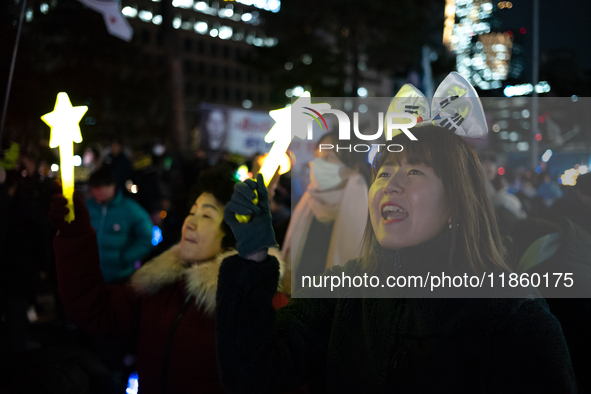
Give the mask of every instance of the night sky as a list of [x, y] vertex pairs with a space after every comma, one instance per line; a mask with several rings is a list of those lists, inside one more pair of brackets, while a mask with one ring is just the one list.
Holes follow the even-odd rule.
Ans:
[[[546, 50], [571, 48], [576, 50], [580, 67], [584, 71], [591, 71], [591, 1], [585, 0], [540, 0], [540, 57]], [[527, 28], [525, 45], [526, 54], [525, 73], [530, 76], [531, 71], [531, 64], [533, 40], [533, 0], [513, 0], [511, 9], [505, 9], [499, 10], [499, 16], [503, 22], [503, 28], [510, 29], [517, 31], [522, 27]]]

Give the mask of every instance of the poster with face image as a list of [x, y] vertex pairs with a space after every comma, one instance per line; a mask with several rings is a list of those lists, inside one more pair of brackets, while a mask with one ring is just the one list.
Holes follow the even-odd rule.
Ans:
[[216, 164], [227, 149], [228, 132], [229, 128], [228, 109], [222, 106], [203, 104], [200, 109], [201, 146], [206, 151], [208, 160], [212, 164]]
[[215, 164], [220, 160], [225, 152], [242, 155], [246, 157], [250, 157], [257, 153], [264, 153], [269, 151], [272, 145], [265, 142], [264, 138], [274, 124], [274, 120], [269, 116], [268, 112], [241, 109], [212, 104], [202, 104], [200, 109], [201, 119], [201, 145], [206, 152], [210, 164]]

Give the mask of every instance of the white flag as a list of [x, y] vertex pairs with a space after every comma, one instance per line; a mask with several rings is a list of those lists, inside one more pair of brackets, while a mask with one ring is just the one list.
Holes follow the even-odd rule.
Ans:
[[112, 35], [129, 42], [133, 35], [133, 29], [121, 12], [121, 5], [120, 0], [78, 0], [84, 5], [102, 14], [108, 31]]

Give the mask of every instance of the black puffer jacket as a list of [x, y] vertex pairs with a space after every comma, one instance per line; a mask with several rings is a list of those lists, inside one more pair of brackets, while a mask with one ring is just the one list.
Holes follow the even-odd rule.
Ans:
[[[571, 393], [576, 391], [569, 353], [559, 324], [541, 298], [522, 298], [488, 299], [398, 299], [337, 298], [329, 299], [295, 298], [284, 308], [274, 312], [270, 304], [278, 279], [278, 263], [272, 256], [259, 264], [234, 255], [223, 262], [219, 274], [216, 317], [217, 350], [222, 382], [228, 392], [281, 392], [307, 382], [311, 392], [348, 393], [442, 393]], [[409, 267], [414, 262], [440, 264], [449, 244], [445, 237], [436, 238], [424, 244], [400, 251], [400, 265]], [[332, 275], [358, 275], [360, 262], [354, 259], [342, 267], [334, 267], [330, 270]], [[314, 296], [315, 288], [305, 288], [294, 296]]]
[[548, 214], [543, 218], [534, 218], [521, 221], [516, 224], [512, 236], [514, 243], [511, 259], [517, 272], [543, 275], [548, 272], [556, 279], [555, 273], [572, 273], [573, 283], [572, 288], [554, 287], [555, 279], [548, 288], [540, 287], [539, 291], [546, 299], [551, 311], [560, 322], [568, 345], [580, 393], [591, 393], [591, 336], [590, 332], [591, 322], [591, 235], [566, 217], [555, 214]]

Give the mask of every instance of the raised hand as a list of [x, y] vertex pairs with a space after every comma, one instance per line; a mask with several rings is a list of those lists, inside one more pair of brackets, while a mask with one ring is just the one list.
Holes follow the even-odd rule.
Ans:
[[64, 219], [69, 210], [67, 207], [67, 199], [61, 194], [54, 194], [51, 201], [48, 216], [49, 221], [55, 228], [59, 230], [58, 236], [69, 238], [86, 234], [92, 230], [91, 222], [89, 213], [81, 194], [79, 192], [75, 192], [73, 196], [75, 213], [75, 220], [68, 224]]
[[[252, 180], [247, 180], [243, 183], [237, 183], [234, 188], [234, 193], [231, 200], [227, 205], [225, 209], [224, 218], [226, 222], [231, 228], [237, 241], [236, 247], [241, 257], [247, 258], [251, 257], [259, 252], [266, 252], [267, 248], [277, 246], [274, 231], [272, 225], [272, 219], [269, 206], [268, 193], [263, 180], [263, 176], [259, 174], [256, 182]], [[246, 223], [240, 223], [236, 217], [237, 214], [250, 216], [250, 220]], [[258, 205], [253, 202], [258, 196]]]

